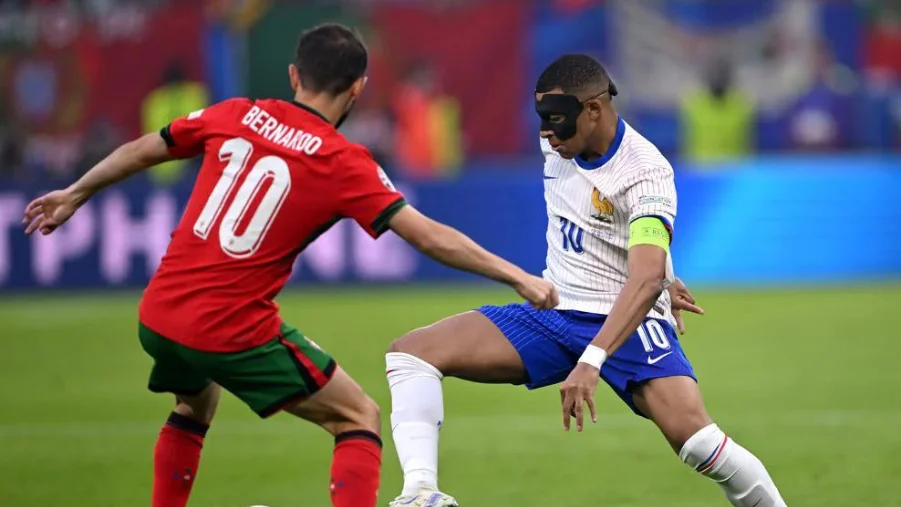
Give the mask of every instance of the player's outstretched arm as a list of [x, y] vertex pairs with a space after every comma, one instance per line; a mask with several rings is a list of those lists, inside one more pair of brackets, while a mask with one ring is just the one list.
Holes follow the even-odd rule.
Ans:
[[448, 266], [474, 273], [510, 285], [525, 299], [537, 308], [546, 309], [555, 307], [558, 303], [558, 297], [555, 289], [551, 283], [539, 277], [532, 276], [513, 264], [487, 251], [468, 237], [457, 230], [426, 217], [411, 206], [407, 205], [392, 217], [389, 226], [395, 233], [426, 255]]
[[148, 134], [121, 146], [91, 169], [77, 181], [66, 189], [55, 191], [35, 199], [26, 208], [23, 223], [26, 227], [26, 235], [38, 230], [44, 235], [49, 234], [69, 219], [81, 205], [102, 189], [135, 173], [174, 158], [170, 154], [165, 141], [159, 133]]
[[83, 203], [99, 191], [108, 186], [143, 170], [174, 158], [170, 153], [165, 141], [159, 133], [150, 133], [121, 146], [92, 168], [68, 189], [79, 199], [79, 204]]

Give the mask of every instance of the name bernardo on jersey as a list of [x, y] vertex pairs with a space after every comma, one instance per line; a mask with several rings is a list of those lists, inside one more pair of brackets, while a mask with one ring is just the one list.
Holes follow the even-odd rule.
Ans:
[[275, 144], [309, 155], [314, 155], [323, 144], [322, 138], [292, 127], [287, 126], [281, 123], [264, 110], [255, 105], [247, 113], [242, 120], [242, 124], [247, 126], [262, 137]]

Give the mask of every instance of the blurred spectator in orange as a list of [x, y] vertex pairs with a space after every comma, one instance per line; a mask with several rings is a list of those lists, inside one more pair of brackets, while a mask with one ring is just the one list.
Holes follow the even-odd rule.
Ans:
[[427, 64], [419, 64], [411, 67], [407, 75], [394, 93], [393, 108], [397, 123], [395, 139], [395, 152], [398, 164], [412, 177], [434, 177], [455, 172], [462, 161], [461, 132], [459, 105], [456, 99], [441, 92], [434, 67]]
[[693, 160], [705, 162], [739, 157], [750, 154], [754, 147], [754, 108], [750, 99], [733, 85], [733, 71], [731, 63], [723, 58], [714, 62], [708, 70], [706, 78], [706, 87], [684, 98], [681, 105], [680, 131], [682, 139], [681, 148], [683, 154]]

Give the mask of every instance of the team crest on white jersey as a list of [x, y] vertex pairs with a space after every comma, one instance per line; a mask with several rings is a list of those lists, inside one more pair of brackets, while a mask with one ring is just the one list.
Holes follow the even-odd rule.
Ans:
[[594, 187], [591, 198], [592, 205], [596, 212], [591, 215], [592, 218], [604, 223], [612, 223], [613, 221], [614, 207], [611, 201], [606, 197], [601, 195], [598, 189]]

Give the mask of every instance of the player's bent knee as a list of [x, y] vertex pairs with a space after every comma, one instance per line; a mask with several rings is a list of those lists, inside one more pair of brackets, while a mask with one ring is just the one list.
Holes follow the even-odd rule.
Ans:
[[418, 342], [420, 342], [423, 338], [422, 328], [420, 328], [409, 332], [394, 341], [389, 345], [388, 352], [391, 353], [404, 353], [416, 356], [419, 351], [423, 349]]
[[455, 347], [453, 341], [448, 341], [447, 337], [436, 331], [435, 324], [411, 331], [391, 343], [388, 349], [388, 354], [404, 354], [410, 356], [416, 360], [426, 363], [429, 367], [436, 369], [442, 375], [446, 374], [455, 364], [460, 362], [461, 358], [459, 349]]
[[213, 415], [213, 411], [197, 411], [186, 403], [178, 402], [172, 412], [197, 422], [208, 425], [212, 422]]
[[364, 429], [379, 434], [381, 421], [381, 411], [379, 405], [368, 396], [364, 395], [360, 401], [348, 417], [346, 423], [356, 427], [353, 429]]
[[440, 356], [443, 349], [430, 344], [427, 328], [422, 328], [410, 332], [392, 342], [388, 349], [389, 354], [393, 353], [406, 354], [413, 357], [430, 364], [441, 370], [442, 361]]
[[406, 353], [405, 348], [405, 344], [403, 341], [404, 337], [398, 339], [391, 342], [386, 352], [389, 353]]
[[381, 410], [378, 404], [373, 400], [367, 396], [364, 404], [361, 410], [361, 419], [359, 423], [364, 428], [377, 434], [380, 434], [381, 430]]
[[188, 418], [207, 425], [211, 423], [216, 411], [221, 394], [221, 388], [215, 384], [211, 384], [204, 391], [197, 395], [191, 396], [180, 395], [176, 396], [176, 406], [173, 412]]
[[677, 453], [691, 437], [698, 433], [699, 431], [713, 423], [703, 406], [701, 405], [696, 407], [692, 406], [678, 412], [674, 412], [667, 422], [662, 424], [658, 424], [666, 439]]
[[379, 407], [345, 371], [339, 367], [326, 385], [312, 396], [299, 400], [285, 408], [287, 412], [317, 424], [330, 433], [336, 435], [349, 431], [362, 430], [378, 434], [380, 430], [380, 422], [381, 416]]
[[706, 426], [699, 419], [697, 423], [685, 424], [677, 428], [672, 429], [669, 431], [664, 431], [664, 436], [670, 444], [675, 453], [679, 455], [679, 452], [695, 433]]
[[340, 417], [322, 424], [322, 427], [331, 434], [336, 436], [346, 432], [357, 431], [367, 431], [380, 436], [381, 430], [381, 413], [380, 408], [376, 402], [365, 395], [363, 399], [349, 410], [343, 412]]
[[677, 453], [692, 436], [712, 422], [705, 408], [695, 381], [688, 377], [677, 376], [654, 379], [643, 385], [635, 394], [633, 399], [640, 410], [653, 420], [672, 447]]

